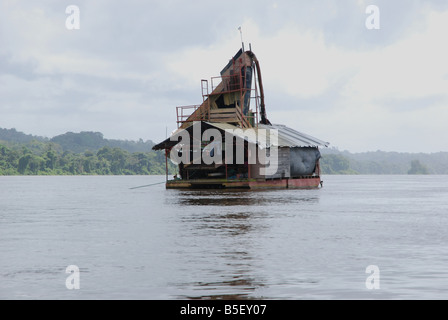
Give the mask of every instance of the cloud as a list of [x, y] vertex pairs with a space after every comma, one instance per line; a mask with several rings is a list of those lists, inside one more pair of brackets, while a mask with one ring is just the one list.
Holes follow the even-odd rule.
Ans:
[[[0, 127], [14, 127], [28, 133], [51, 136], [68, 131], [102, 131], [107, 138], [152, 139], [156, 141], [165, 138], [166, 126], [170, 132], [175, 126], [175, 106], [195, 104], [202, 102], [200, 80], [216, 76], [242, 44], [237, 26], [242, 26], [243, 38], [247, 49], [250, 42], [261, 64], [269, 119], [273, 122], [286, 124], [351, 151], [382, 150], [425, 151], [448, 150], [447, 142], [432, 143], [432, 137], [443, 135], [447, 116], [448, 49], [443, 40], [448, 29], [448, 4], [444, 1], [363, 1], [267, 1], [243, 2], [234, 0], [222, 2], [200, 0], [193, 3], [178, 0], [142, 2], [138, 1], [75, 1], [81, 11], [81, 29], [70, 31], [65, 28], [65, 5], [48, 0], [33, 4], [10, 0], [0, 2]], [[375, 4], [381, 9], [381, 30], [367, 30], [364, 25], [366, 17], [365, 9], [368, 4]]]

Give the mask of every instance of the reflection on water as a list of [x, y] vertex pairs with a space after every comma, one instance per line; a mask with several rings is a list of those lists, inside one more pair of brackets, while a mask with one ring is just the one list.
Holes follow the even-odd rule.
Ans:
[[249, 192], [245, 190], [238, 191], [223, 191], [219, 190], [209, 191], [177, 191], [177, 194], [175, 198], [180, 206], [238, 206], [257, 205], [263, 202], [263, 199], [255, 197]]
[[214, 213], [199, 215], [187, 216], [183, 216], [180, 220], [185, 227], [190, 227], [192, 231], [193, 229], [205, 231], [205, 234], [210, 233], [213, 237], [212, 233], [230, 236], [240, 236], [246, 233], [260, 230], [264, 227], [263, 224], [253, 222], [254, 219], [259, 219], [266, 214], [261, 213], [256, 215], [248, 212], [242, 212], [238, 213], [220, 213], [212, 214]]
[[[179, 298], [196, 299], [249, 299], [260, 298], [257, 293], [265, 286], [268, 281], [264, 275], [257, 273], [264, 258], [264, 235], [269, 233], [269, 230], [279, 215], [292, 214], [306, 214], [301, 208], [315, 205], [319, 200], [319, 194], [309, 190], [303, 192], [296, 190], [249, 191], [245, 190], [236, 191], [220, 190], [171, 190], [170, 202], [179, 208], [177, 224], [181, 225], [180, 235], [183, 240], [182, 246], [192, 245], [184, 253], [187, 258], [188, 270], [195, 269], [201, 280], [197, 281], [195, 276], [191, 277], [191, 282], [181, 282], [174, 285], [187, 291], [191, 288], [195, 288], [193, 292], [179, 296]], [[209, 259], [203, 264], [197, 264], [205, 255]], [[277, 210], [282, 207], [287, 207], [291, 210]]]
[[182, 206], [186, 205], [191, 206], [243, 206], [272, 205], [276, 204], [289, 205], [294, 203], [313, 202], [317, 202], [319, 199], [319, 195], [315, 193], [313, 194], [304, 194], [297, 190], [289, 190], [253, 191], [249, 191], [245, 190], [233, 191], [212, 190], [208, 191], [201, 190], [193, 191], [185, 191], [169, 190], [175, 193], [174, 197], [170, 199], [175, 201], [178, 205]]
[[[186, 260], [193, 266], [188, 268], [197, 271], [199, 281], [194, 277], [192, 283], [182, 283], [179, 287], [194, 288], [194, 292], [182, 297], [190, 299], [249, 299], [255, 290], [264, 285], [264, 280], [253, 275], [258, 259], [254, 252], [256, 248], [256, 239], [268, 226], [263, 223], [262, 219], [265, 214], [253, 214], [249, 212], [229, 213], [209, 212], [202, 214], [182, 215], [179, 222], [183, 225], [182, 238], [188, 243], [199, 243], [197, 250], [190, 251], [191, 258]], [[206, 264], [197, 264], [201, 256], [207, 256]], [[229, 292], [238, 292], [232, 294]]]
[[[244, 274], [239, 276], [234, 276], [233, 280], [218, 282], [202, 283], [202, 282], [187, 284], [192, 285], [207, 292], [219, 289], [219, 288], [228, 287], [229, 290], [234, 290], [243, 293], [231, 294], [224, 294], [193, 296], [183, 296], [179, 298], [182, 298], [198, 300], [245, 300], [256, 299], [250, 295], [255, 291], [255, 290], [263, 285], [263, 284], [254, 279], [244, 278]], [[248, 293], [244, 293], [245, 290]]]

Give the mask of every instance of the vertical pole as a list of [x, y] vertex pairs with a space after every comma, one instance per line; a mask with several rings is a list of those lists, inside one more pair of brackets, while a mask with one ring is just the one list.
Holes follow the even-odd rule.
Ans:
[[240, 25], [238, 29], [240, 32], [240, 34], [242, 46], [242, 52], [244, 52], [244, 45], [242, 33], [242, 29]]
[[251, 151], [249, 147], [248, 148], [248, 179], [252, 178], [251, 177], [250, 163], [250, 159], [252, 155], [251, 156]]
[[168, 181], [168, 159], [167, 161], [168, 157], [168, 149], [165, 149], [165, 158], [166, 162], [165, 160], [166, 164], [165, 162], [166, 166], [166, 181]]
[[207, 103], [208, 101], [207, 106], [207, 111], [208, 117], [207, 115], [207, 120], [210, 121], [210, 115], [211, 111], [210, 108], [211, 110], [210, 103], [210, 96], [207, 97]]
[[[241, 118], [242, 121], [241, 126], [242, 128], [246, 128], [245, 122], [244, 107], [244, 91], [243, 86], [245, 86], [245, 83], [243, 83], [243, 71], [245, 76], [245, 68], [244, 66], [241, 70], [240, 68], [240, 75], [239, 79], [240, 85], [240, 100]], [[243, 51], [244, 53], [244, 50]]]

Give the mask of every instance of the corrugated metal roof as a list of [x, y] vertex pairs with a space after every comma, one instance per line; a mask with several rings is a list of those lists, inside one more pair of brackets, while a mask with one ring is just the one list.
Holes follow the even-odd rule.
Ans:
[[[234, 125], [227, 123], [203, 122], [210, 126], [230, 133], [251, 143], [257, 144], [262, 148], [270, 147], [274, 146], [279, 147], [328, 147], [329, 143], [306, 134], [297, 131], [284, 125], [277, 124], [267, 125], [259, 124], [257, 128], [242, 129]], [[169, 138], [163, 142], [155, 146], [153, 149], [157, 150], [172, 146], [178, 143], [177, 141], [173, 141]], [[174, 136], [187, 129], [178, 129], [171, 135]], [[270, 136], [276, 137], [270, 140]], [[275, 130], [272, 133], [271, 130]]]
[[[323, 146], [328, 147], [329, 143], [306, 134], [297, 131], [284, 125], [275, 124], [271, 125], [267, 125], [259, 124], [257, 128], [242, 129], [227, 123], [215, 123], [205, 122], [209, 125], [225, 131], [230, 132], [249, 142], [254, 143], [265, 144], [260, 147], [269, 147], [273, 146], [282, 147], [318, 147]], [[277, 139], [272, 139], [275, 141], [270, 141], [269, 136], [275, 135], [277, 133]], [[275, 132], [271, 132], [271, 130], [278, 130]]]
[[259, 123], [258, 128], [270, 130], [274, 129], [278, 130], [278, 138], [279, 136], [278, 146], [301, 147], [316, 147], [323, 146], [328, 147], [330, 143], [319, 139], [295, 130], [284, 125], [277, 124], [273, 124], [272, 126], [260, 124]]

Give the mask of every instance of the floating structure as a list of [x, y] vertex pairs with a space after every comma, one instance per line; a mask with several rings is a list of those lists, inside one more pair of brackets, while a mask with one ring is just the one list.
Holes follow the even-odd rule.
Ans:
[[169, 138], [154, 146], [153, 150], [165, 150], [166, 162], [170, 159], [178, 165], [178, 173], [172, 180], [168, 179], [168, 165], [166, 166], [167, 174], [166, 189], [199, 188], [244, 188], [249, 189], [272, 188], [317, 188], [322, 185], [319, 162], [321, 155], [318, 147], [327, 147], [329, 143], [294, 130], [283, 125], [273, 124], [267, 119], [260, 65], [253, 51], [240, 49], [224, 68], [218, 77], [211, 78], [211, 83], [207, 80], [201, 80], [203, 102], [199, 105], [176, 107], [178, 128]]

